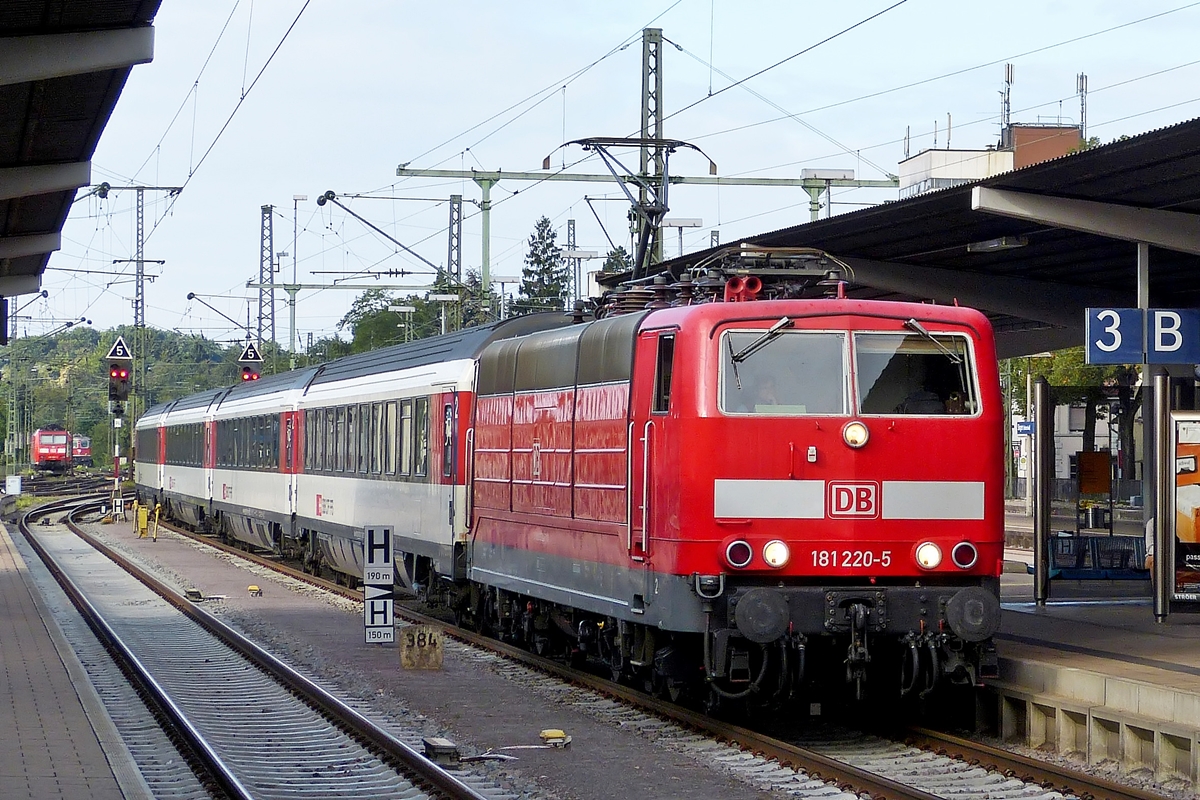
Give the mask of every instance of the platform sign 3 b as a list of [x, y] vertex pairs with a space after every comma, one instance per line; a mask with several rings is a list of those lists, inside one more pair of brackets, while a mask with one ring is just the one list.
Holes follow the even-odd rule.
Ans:
[[1088, 364], [1124, 364], [1139, 363], [1168, 364], [1192, 364], [1200, 362], [1200, 309], [1146, 309], [1143, 325], [1143, 310], [1135, 308], [1088, 308], [1086, 319], [1086, 360]]
[[392, 528], [384, 526], [365, 528], [363, 541], [364, 551], [363, 583], [365, 639], [367, 643], [394, 643], [394, 609], [393, 586], [394, 565], [392, 555]]

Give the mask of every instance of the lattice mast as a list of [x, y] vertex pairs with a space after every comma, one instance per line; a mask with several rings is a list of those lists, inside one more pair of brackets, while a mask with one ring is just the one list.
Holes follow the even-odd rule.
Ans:
[[[664, 138], [663, 122], [661, 113], [663, 106], [662, 29], [648, 28], [643, 30], [642, 88], [641, 105], [641, 138], [660, 140]], [[639, 173], [653, 186], [657, 186], [664, 171], [664, 155], [662, 147], [645, 145], [640, 148]], [[649, 245], [650, 256], [649, 263], [662, 262], [662, 240], [660, 231], [656, 229], [650, 232], [652, 239]], [[636, 215], [635, 240], [640, 242], [644, 226], [648, 224], [642, 215]], [[646, 207], [650, 199], [648, 189], [644, 186], [639, 189], [639, 203], [642, 208]]]
[[266, 341], [275, 342], [274, 264], [273, 229], [274, 206], [264, 204], [261, 209], [260, 262], [259, 276], [258, 321], [257, 332], [259, 345]]

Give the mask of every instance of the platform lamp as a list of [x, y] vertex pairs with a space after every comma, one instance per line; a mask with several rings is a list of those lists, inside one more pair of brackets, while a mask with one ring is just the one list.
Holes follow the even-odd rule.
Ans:
[[508, 305], [505, 287], [510, 284], [515, 285], [520, 284], [522, 279], [516, 276], [502, 276], [492, 275], [489, 279], [491, 284], [500, 284], [500, 310], [499, 319], [505, 319], [507, 315]]
[[701, 228], [703, 223], [701, 218], [666, 218], [661, 222], [660, 227], [665, 228], [678, 228], [679, 256], [684, 256], [683, 237], [683, 228]]
[[430, 302], [439, 302], [441, 306], [440, 316], [441, 320], [441, 332], [443, 335], [447, 333], [446, 304], [453, 302], [459, 302], [460, 298], [458, 294], [454, 293], [431, 293], [427, 295], [426, 300]]

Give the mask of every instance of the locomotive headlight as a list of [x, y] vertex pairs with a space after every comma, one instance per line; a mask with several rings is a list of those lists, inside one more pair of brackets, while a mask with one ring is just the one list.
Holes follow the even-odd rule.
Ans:
[[975, 566], [978, 560], [978, 552], [974, 545], [968, 541], [963, 541], [954, 546], [951, 553], [951, 557], [954, 564], [961, 569], [969, 569]]
[[751, 546], [745, 540], [735, 540], [726, 547], [725, 554], [727, 562], [732, 566], [739, 569], [748, 566], [752, 559], [753, 553]]
[[931, 570], [939, 566], [942, 559], [942, 553], [940, 547], [936, 544], [932, 542], [924, 542], [918, 546], [915, 552], [915, 560], [920, 567]]
[[787, 565], [790, 558], [790, 550], [787, 544], [780, 540], [772, 540], [765, 545], [763, 549], [763, 559], [770, 566], [774, 568], [781, 568]]
[[849, 447], [857, 449], [863, 447], [867, 442], [869, 438], [869, 431], [866, 425], [860, 421], [852, 421], [845, 425], [842, 432], [844, 441]]

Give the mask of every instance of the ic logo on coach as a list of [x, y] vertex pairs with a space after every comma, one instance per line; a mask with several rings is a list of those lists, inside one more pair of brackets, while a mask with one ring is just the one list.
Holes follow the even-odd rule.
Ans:
[[830, 482], [829, 487], [829, 517], [852, 517], [873, 518], [878, 515], [878, 507], [879, 485], [874, 482]]

